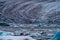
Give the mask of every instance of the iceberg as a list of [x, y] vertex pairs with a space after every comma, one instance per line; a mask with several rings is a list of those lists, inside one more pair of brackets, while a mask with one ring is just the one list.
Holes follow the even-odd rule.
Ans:
[[60, 31], [57, 31], [53, 38], [49, 39], [52, 40], [60, 40]]

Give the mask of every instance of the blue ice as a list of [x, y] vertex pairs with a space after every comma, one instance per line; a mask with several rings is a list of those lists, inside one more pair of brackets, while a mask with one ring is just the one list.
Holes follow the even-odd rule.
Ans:
[[60, 40], [60, 31], [57, 31], [53, 38], [49, 39], [52, 40]]

